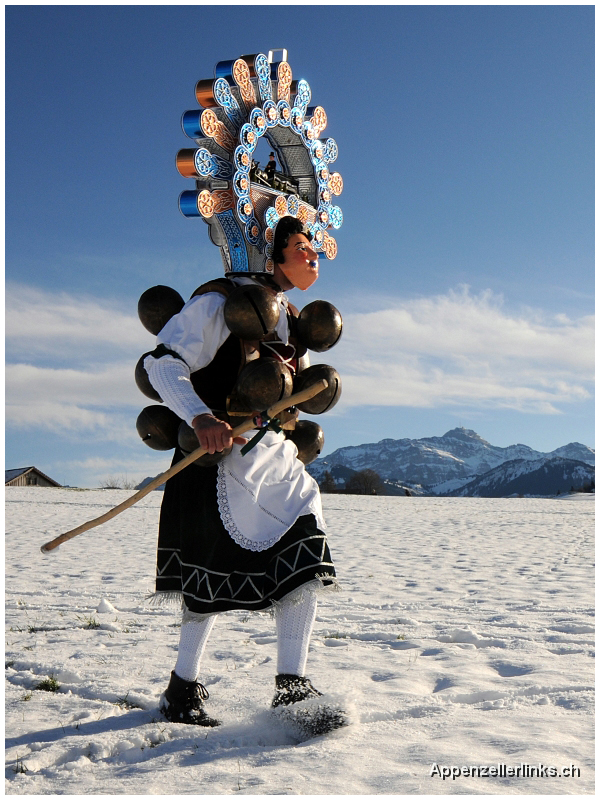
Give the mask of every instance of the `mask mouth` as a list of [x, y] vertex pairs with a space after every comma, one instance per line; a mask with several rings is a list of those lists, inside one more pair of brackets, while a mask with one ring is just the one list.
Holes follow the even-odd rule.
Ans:
[[302, 276], [298, 278], [297, 282], [295, 283], [296, 287], [302, 290], [305, 290], [309, 288], [315, 283], [318, 278], [318, 268], [311, 268], [308, 274]]
[[318, 261], [314, 262], [306, 262], [306, 263], [303, 269], [298, 269], [288, 270], [282, 269], [287, 278], [292, 284], [294, 287], [304, 291], [309, 288], [315, 283], [319, 276]]

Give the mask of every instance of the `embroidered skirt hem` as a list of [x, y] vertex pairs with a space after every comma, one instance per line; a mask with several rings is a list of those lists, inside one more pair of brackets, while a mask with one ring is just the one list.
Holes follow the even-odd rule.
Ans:
[[[313, 513], [300, 516], [283, 536], [270, 548], [256, 552], [244, 548], [234, 541], [222, 524], [217, 501], [217, 466], [205, 467], [191, 465], [167, 482], [161, 509], [157, 561], [156, 596], [182, 597], [186, 609], [194, 614], [208, 615], [234, 609], [259, 610], [267, 609], [301, 586], [319, 581], [322, 586], [337, 586], [335, 570], [325, 535], [319, 528]], [[182, 457], [177, 450], [174, 463]]]

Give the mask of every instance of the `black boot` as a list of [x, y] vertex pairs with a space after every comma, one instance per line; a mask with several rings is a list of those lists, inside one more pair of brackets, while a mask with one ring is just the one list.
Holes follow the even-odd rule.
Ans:
[[177, 723], [198, 725], [208, 727], [214, 727], [220, 725], [219, 721], [208, 716], [203, 707], [204, 700], [208, 699], [209, 693], [201, 683], [187, 681], [181, 678], [173, 670], [167, 689], [161, 697], [158, 708], [168, 721]]
[[303, 704], [302, 701], [324, 696], [312, 684], [308, 678], [290, 674], [278, 674], [276, 678], [276, 692], [272, 702], [272, 708], [277, 709], [280, 705], [285, 707], [272, 712], [282, 720], [291, 724], [295, 734], [299, 733], [303, 740], [311, 737], [325, 734], [349, 724], [348, 716], [346, 712], [337, 702], [329, 700], [325, 702]]
[[276, 683], [276, 692], [272, 702], [272, 709], [282, 705], [285, 706], [305, 700], [312, 697], [322, 696], [322, 693], [315, 689], [308, 678], [303, 677], [291, 674], [278, 674], [275, 679]]

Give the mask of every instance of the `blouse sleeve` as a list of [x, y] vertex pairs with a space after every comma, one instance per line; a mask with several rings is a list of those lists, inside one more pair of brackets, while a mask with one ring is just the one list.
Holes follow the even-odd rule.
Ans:
[[191, 373], [208, 365], [214, 358], [218, 350], [230, 334], [224, 320], [223, 309], [225, 296], [213, 292], [190, 299], [180, 312], [171, 318], [157, 336], [157, 345], [162, 344], [179, 355], [189, 367]]
[[214, 293], [209, 293], [193, 298], [186, 304], [180, 313], [171, 318], [157, 336], [157, 345], [162, 344], [174, 353], [180, 356], [181, 360], [171, 355], [165, 355], [159, 358], [149, 354], [143, 362], [151, 383], [167, 406], [190, 425], [194, 417], [201, 413], [212, 413], [195, 392], [190, 381], [190, 374], [209, 364], [230, 333], [225, 324], [223, 314], [224, 296]]

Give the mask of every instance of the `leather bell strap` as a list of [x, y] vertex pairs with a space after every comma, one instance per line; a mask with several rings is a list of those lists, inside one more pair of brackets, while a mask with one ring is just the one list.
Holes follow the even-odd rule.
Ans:
[[269, 430], [279, 433], [282, 429], [279, 418], [270, 418], [265, 412], [253, 418], [256, 427], [260, 429], [257, 434], [242, 447], [240, 452], [243, 457], [260, 442], [267, 432]]

